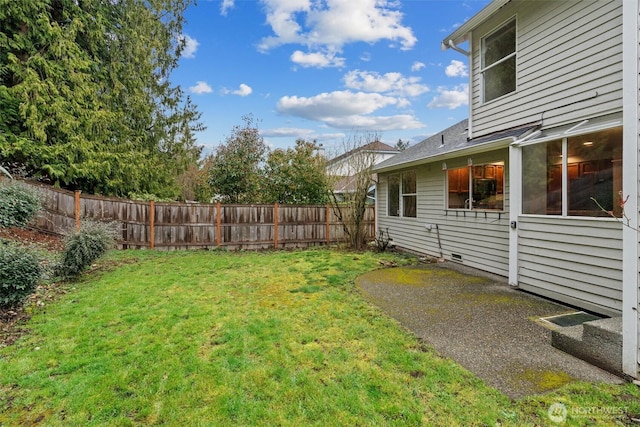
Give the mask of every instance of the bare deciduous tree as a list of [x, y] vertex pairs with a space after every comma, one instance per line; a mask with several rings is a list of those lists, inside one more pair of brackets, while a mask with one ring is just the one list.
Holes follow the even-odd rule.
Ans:
[[350, 246], [358, 250], [364, 248], [366, 235], [364, 221], [369, 190], [374, 182], [372, 169], [375, 163], [376, 157], [374, 145], [378, 140], [378, 136], [373, 134], [351, 137], [343, 142], [344, 153], [333, 160], [329, 162], [328, 172], [334, 180], [330, 199], [333, 211], [341, 224]]

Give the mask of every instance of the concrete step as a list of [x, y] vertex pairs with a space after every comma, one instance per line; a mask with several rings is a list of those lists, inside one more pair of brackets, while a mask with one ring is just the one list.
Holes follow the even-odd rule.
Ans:
[[615, 342], [619, 341], [622, 345], [622, 317], [614, 317], [612, 318], [606, 318], [587, 322], [583, 324], [584, 328], [584, 338], [588, 340], [594, 340], [594, 342]]
[[580, 325], [568, 327], [558, 327], [552, 331], [552, 345], [556, 348], [615, 374], [621, 375], [622, 369], [622, 326], [621, 317], [596, 320], [587, 322]]

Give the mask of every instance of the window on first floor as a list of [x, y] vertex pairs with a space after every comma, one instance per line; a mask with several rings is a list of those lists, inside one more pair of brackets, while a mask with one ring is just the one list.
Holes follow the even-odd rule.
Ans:
[[388, 216], [416, 217], [417, 209], [417, 193], [416, 174], [414, 170], [406, 172], [388, 175]]
[[504, 162], [495, 162], [486, 164], [476, 165], [446, 170], [447, 184], [447, 208], [452, 209], [502, 210], [504, 209]]
[[621, 216], [620, 200], [622, 187], [622, 128], [616, 128], [607, 130], [523, 147], [522, 151], [523, 171], [523, 213], [528, 214], [583, 216]]

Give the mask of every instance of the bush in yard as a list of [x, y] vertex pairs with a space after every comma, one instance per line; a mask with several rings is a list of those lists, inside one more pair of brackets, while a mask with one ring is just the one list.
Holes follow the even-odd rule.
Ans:
[[68, 278], [76, 277], [86, 269], [96, 260], [101, 256], [113, 245], [116, 235], [112, 226], [108, 224], [92, 221], [85, 221], [81, 226], [80, 230], [75, 231], [67, 236], [64, 243], [64, 248], [61, 261], [57, 267], [56, 272], [59, 277]]
[[0, 241], [0, 308], [10, 308], [16, 306], [32, 293], [41, 277], [42, 271], [39, 258], [34, 251], [26, 247], [10, 242]]
[[38, 212], [42, 207], [41, 197], [38, 191], [21, 183], [13, 182], [12, 183], [0, 185], [0, 227], [24, 227]]

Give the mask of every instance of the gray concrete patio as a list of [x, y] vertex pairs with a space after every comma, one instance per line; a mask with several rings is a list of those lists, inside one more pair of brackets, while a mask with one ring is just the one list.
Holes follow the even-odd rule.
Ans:
[[544, 326], [539, 318], [576, 311], [575, 309], [520, 291], [509, 286], [503, 278], [481, 273], [454, 263], [442, 263], [373, 271], [357, 278], [356, 284], [366, 298], [375, 304], [444, 356], [452, 359], [510, 397], [515, 398], [551, 391], [567, 383], [578, 380], [595, 382], [622, 383], [622, 379], [553, 347], [551, 343], [551, 330]]

